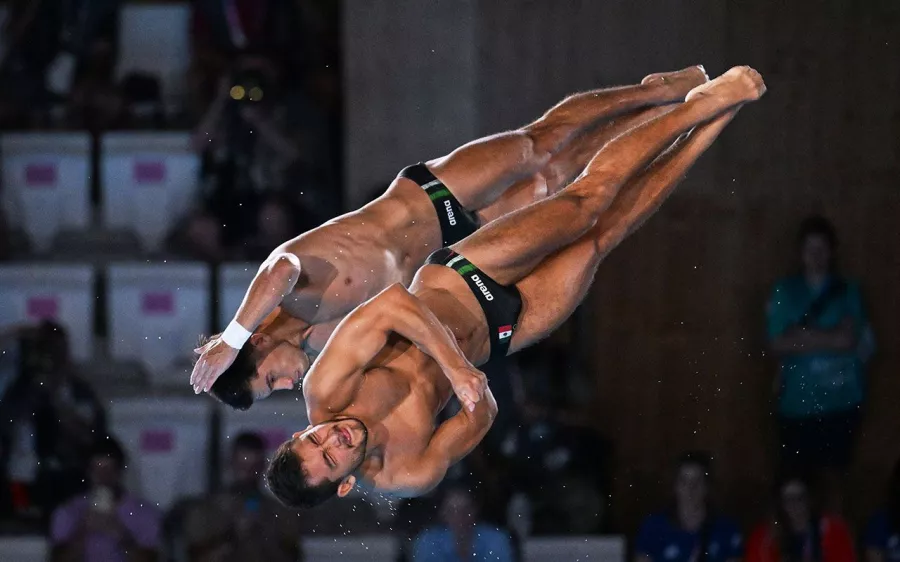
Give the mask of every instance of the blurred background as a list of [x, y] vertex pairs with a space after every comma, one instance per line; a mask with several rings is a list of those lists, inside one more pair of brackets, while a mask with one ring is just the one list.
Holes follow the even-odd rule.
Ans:
[[[900, 477], [891, 476], [899, 454], [900, 235], [900, 4], [893, 0], [794, 2], [690, 0], [197, 0], [193, 1], [7, 0], [0, 2], [0, 476], [0, 561], [111, 561], [482, 560], [801, 561], [900, 560]], [[555, 336], [488, 372], [501, 412], [485, 442], [430, 497], [394, 502], [363, 493], [299, 515], [281, 510], [261, 492], [257, 473], [274, 446], [307, 423], [301, 396], [278, 396], [238, 413], [189, 392], [190, 353], [200, 334], [224, 329], [261, 261], [277, 244], [379, 195], [403, 166], [447, 153], [469, 139], [528, 123], [570, 92], [639, 82], [644, 75], [703, 63], [711, 76], [743, 63], [761, 71], [769, 93], [735, 120], [658, 215], [607, 259], [586, 302]]]

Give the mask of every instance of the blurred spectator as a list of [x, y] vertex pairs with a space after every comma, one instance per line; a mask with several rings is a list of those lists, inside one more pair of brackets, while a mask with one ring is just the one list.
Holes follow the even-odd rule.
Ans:
[[869, 522], [864, 537], [865, 562], [900, 562], [900, 460], [894, 467], [889, 483], [883, 509], [874, 515]]
[[122, 479], [127, 461], [121, 446], [110, 436], [99, 442], [92, 452], [89, 476], [89, 490], [86, 496], [73, 500], [60, 508], [54, 513], [51, 528], [52, 562], [149, 562], [158, 560], [160, 537], [160, 513], [149, 504], [131, 495], [124, 490]]
[[11, 3], [7, 30], [6, 55], [0, 66], [0, 80], [9, 87], [3, 88], [3, 124], [8, 127], [26, 127], [45, 117], [51, 106], [72, 96], [69, 113], [75, 120], [71, 125], [80, 126], [90, 124], [102, 126], [117, 113], [117, 100], [111, 89], [111, 69], [114, 65], [117, 49], [120, 0], [71, 0], [64, 2], [49, 0], [19, 0]]
[[[195, 132], [195, 144], [202, 153], [202, 193], [198, 209], [179, 230], [176, 247], [187, 250], [194, 258], [216, 261], [227, 257], [235, 259], [246, 253], [260, 254], [260, 243], [271, 244], [264, 255], [286, 240], [321, 223], [339, 212], [339, 199], [327, 142], [322, 138], [328, 134], [327, 123], [318, 123], [300, 92], [283, 86], [283, 68], [273, 59], [257, 54], [244, 54], [236, 60], [230, 72], [220, 83], [218, 95]], [[271, 224], [273, 212], [279, 215], [278, 225]], [[274, 234], [287, 234], [285, 238], [274, 240]]]
[[158, 78], [150, 74], [139, 72], [131, 72], [124, 77], [119, 87], [123, 109], [118, 123], [120, 127], [130, 130], [143, 129], [159, 129], [166, 126], [166, 118], [162, 95], [162, 88]]
[[748, 539], [746, 562], [854, 562], [856, 558], [854, 543], [847, 525], [839, 516], [821, 514], [813, 500], [808, 480], [802, 477], [792, 476], [782, 480], [778, 488], [777, 509], [772, 520], [760, 524]]
[[239, 55], [249, 52], [261, 53], [269, 57], [277, 56], [297, 80], [294, 85], [303, 86], [325, 109], [340, 108], [339, 65], [340, 33], [338, 8], [337, 3], [330, 0], [298, 0], [284, 1], [262, 0], [198, 0], [193, 3], [191, 35], [193, 54], [190, 77], [192, 96], [192, 112], [199, 117], [204, 113], [216, 96], [216, 86], [229, 69], [229, 62]]
[[14, 0], [8, 3], [8, 14], [4, 27], [3, 59], [0, 63], [0, 80], [5, 85], [0, 91], [0, 122], [4, 128], [26, 128], [35, 118], [36, 110], [48, 107], [50, 96], [45, 83], [47, 70], [59, 51], [59, 36], [57, 3], [49, 0]]
[[117, 59], [117, 46], [107, 38], [98, 38], [88, 45], [79, 62], [69, 93], [66, 122], [69, 127], [83, 129], [98, 132], [119, 126], [124, 118], [125, 110], [124, 100], [115, 81], [115, 70]]
[[284, 508], [262, 490], [261, 477], [266, 465], [266, 453], [264, 441], [257, 434], [245, 433], [235, 438], [231, 455], [231, 483], [224, 492], [205, 499], [188, 509], [184, 521], [184, 539], [187, 550], [187, 559], [191, 562], [296, 562], [301, 559], [302, 553], [299, 544], [299, 514]]
[[76, 375], [69, 356], [68, 340], [63, 328], [51, 322], [45, 322], [35, 328], [22, 328], [14, 330], [6, 345], [13, 348], [18, 364], [14, 378], [8, 381], [0, 402], [0, 415], [13, 423], [3, 424], [0, 436], [0, 460], [13, 511], [21, 515], [40, 513], [47, 517], [57, 505], [84, 489], [91, 452], [98, 439], [105, 434], [105, 413], [91, 387]]
[[[505, 395], [518, 406], [499, 415], [483, 444], [490, 454], [503, 458], [513, 470], [501, 472], [510, 475], [495, 485], [505, 484], [511, 487], [517, 505], [514, 519], [506, 514], [509, 525], [524, 538], [528, 533], [543, 534], [588, 534], [601, 532], [606, 508], [602, 493], [607, 486], [607, 463], [610, 449], [609, 443], [592, 426], [588, 416], [580, 415], [565, 384], [576, 367], [568, 354], [562, 348], [542, 346], [531, 352], [523, 352], [517, 362], [510, 364], [509, 373], [490, 373], [492, 388], [499, 400]], [[521, 522], [531, 519], [533, 530]], [[544, 385], [551, 380], [558, 384]]]
[[713, 512], [709, 498], [712, 466], [711, 457], [706, 453], [692, 452], [684, 455], [678, 462], [674, 488], [675, 500], [673, 508], [665, 512], [649, 516], [642, 524], [635, 543], [636, 560], [648, 562], [675, 561], [707, 562], [716, 561], [736, 561], [742, 558], [742, 538], [737, 525], [730, 519]]
[[194, 96], [192, 111], [198, 116], [203, 114], [216, 96], [216, 86], [228, 70], [228, 61], [243, 51], [272, 52], [270, 42], [274, 36], [273, 31], [279, 15], [276, 9], [279, 3], [268, 0], [195, 0], [192, 4], [191, 33], [193, 52], [191, 79]]
[[278, 194], [270, 194], [262, 199], [256, 217], [256, 235], [249, 239], [241, 251], [243, 259], [254, 261], [264, 261], [275, 248], [305, 231], [317, 225], [303, 222], [303, 211], [295, 207], [290, 199]]
[[865, 368], [874, 347], [858, 284], [839, 275], [837, 264], [837, 237], [831, 224], [822, 217], [810, 217], [802, 223], [799, 233], [800, 272], [777, 283], [768, 304], [768, 334], [772, 349], [779, 358], [780, 368], [775, 384], [781, 430], [782, 469], [812, 473], [822, 468], [828, 503], [833, 509], [840, 510], [840, 477], [851, 459], [865, 390]]
[[512, 562], [515, 558], [512, 541], [508, 533], [489, 525], [482, 523], [479, 517], [479, 507], [473, 495], [463, 486], [453, 486], [447, 488], [442, 498], [438, 514], [442, 524], [425, 530], [414, 540], [412, 562], [461, 562], [470, 560], [485, 561]]

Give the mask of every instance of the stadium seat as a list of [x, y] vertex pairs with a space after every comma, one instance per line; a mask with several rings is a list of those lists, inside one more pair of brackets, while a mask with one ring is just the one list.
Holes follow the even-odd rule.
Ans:
[[12, 226], [25, 232], [35, 250], [42, 253], [50, 249], [55, 236], [64, 229], [85, 229], [91, 220], [89, 183], [91, 142], [87, 133], [47, 133], [43, 134], [4, 134], [0, 140], [0, 148], [2, 152], [3, 184], [0, 193], [7, 216]]
[[623, 537], [617, 536], [567, 536], [563, 537], [547, 537], [531, 538], [525, 542], [523, 550], [523, 562], [542, 562], [548, 560], [587, 560], [603, 562], [624, 562], [626, 558], [625, 541]]
[[396, 537], [389, 535], [362, 535], [350, 537], [305, 537], [301, 543], [304, 551], [304, 561], [309, 562], [331, 562], [337, 560], [344, 562], [370, 562], [390, 560], [396, 560], [399, 553], [399, 545]]
[[189, 2], [172, 2], [132, 3], [123, 3], [120, 18], [120, 40], [117, 69], [118, 79], [129, 73], [139, 72], [157, 76], [161, 83], [165, 100], [170, 107], [182, 100], [186, 91], [185, 79], [191, 57], [185, 55], [191, 51], [190, 38], [190, 29], [191, 6]]
[[167, 234], [192, 205], [197, 191], [199, 168], [199, 161], [191, 146], [189, 133], [126, 132], [105, 134], [101, 146], [101, 177], [104, 225], [109, 229], [129, 229], [135, 232], [145, 250], [152, 253], [160, 250]]
[[42, 536], [5, 536], [0, 539], [0, 560], [12, 562], [44, 562], [49, 559], [50, 550], [50, 546], [46, 538]]
[[73, 359], [77, 362], [84, 362], [92, 357], [94, 342], [94, 308], [95, 304], [94, 285], [95, 273], [92, 266], [82, 265], [45, 265], [30, 264], [26, 265], [0, 265], [0, 327], [23, 323], [32, 324], [45, 319], [57, 321], [67, 329]]
[[211, 416], [214, 405], [210, 400], [199, 397], [171, 398], [137, 398], [112, 400], [109, 407], [109, 421], [115, 435], [125, 448], [129, 458], [126, 482], [129, 489], [165, 510], [182, 496], [204, 493], [207, 489]]
[[124, 263], [111, 265], [107, 268], [108, 290], [108, 319], [109, 333], [114, 335], [110, 340], [109, 354], [116, 360], [137, 360], [148, 371], [151, 383], [157, 386], [187, 385], [187, 366], [200, 335], [209, 333], [210, 322], [209, 291], [210, 272], [206, 265], [194, 263], [170, 264]]

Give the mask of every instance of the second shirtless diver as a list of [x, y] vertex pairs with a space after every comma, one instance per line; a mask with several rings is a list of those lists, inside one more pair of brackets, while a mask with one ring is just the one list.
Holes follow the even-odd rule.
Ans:
[[649, 75], [638, 85], [591, 91], [570, 96], [528, 126], [470, 142], [444, 157], [404, 169], [382, 197], [356, 211], [341, 216], [278, 246], [261, 266], [232, 322], [222, 334], [216, 334], [195, 351], [200, 354], [190, 379], [196, 393], [206, 391], [236, 409], [246, 409], [275, 390], [294, 389], [341, 319], [357, 306], [394, 283], [406, 286], [431, 252], [460, 241], [482, 225], [555, 192], [577, 175], [604, 143], [636, 124], [634, 120], [602, 127], [605, 122], [645, 107], [681, 102], [690, 89], [708, 80], [701, 66], [680, 71]]

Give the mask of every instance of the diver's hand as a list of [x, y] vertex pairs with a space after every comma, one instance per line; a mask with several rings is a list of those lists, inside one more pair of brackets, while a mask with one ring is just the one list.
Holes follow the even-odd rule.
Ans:
[[470, 365], [465, 367], [454, 369], [447, 374], [455, 394], [464, 408], [468, 411], [474, 411], [476, 404], [483, 398], [488, 386], [487, 382], [487, 378], [484, 373]]
[[191, 375], [190, 382], [194, 389], [195, 393], [208, 392], [221, 374], [231, 366], [240, 351], [230, 346], [220, 338], [215, 338], [203, 346], [194, 350], [200, 356], [194, 367]]

